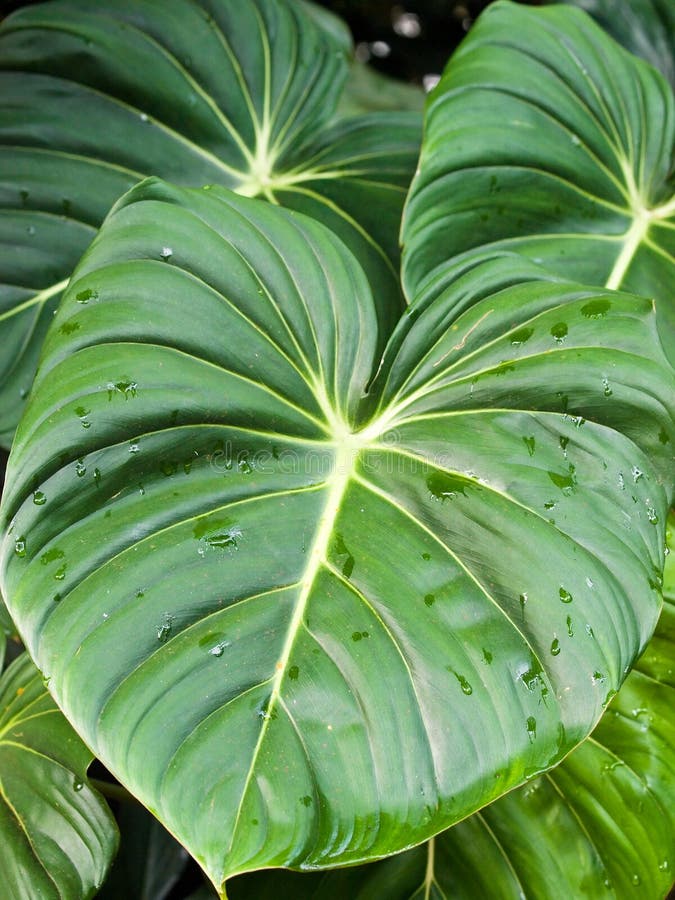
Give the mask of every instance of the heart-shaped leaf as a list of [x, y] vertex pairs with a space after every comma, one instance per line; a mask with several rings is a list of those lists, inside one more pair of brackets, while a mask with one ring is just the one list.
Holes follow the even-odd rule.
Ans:
[[545, 265], [553, 272], [588, 283], [629, 290], [656, 298], [662, 337], [671, 358], [675, 360], [675, 304], [671, 295], [675, 271], [675, 202], [671, 178], [675, 114], [672, 91], [661, 75], [617, 45], [584, 12], [564, 5], [535, 9], [500, 1], [489, 7], [451, 60], [428, 105], [419, 174], [415, 177], [404, 219], [404, 286], [411, 297], [436, 266], [473, 248], [507, 248]]
[[45, 331], [71, 272], [116, 198], [145, 175], [159, 175], [180, 184], [201, 186], [210, 182], [310, 212], [331, 226], [361, 259], [373, 284], [384, 336], [397, 320], [402, 304], [398, 275], [398, 233], [405, 192], [414, 170], [419, 147], [420, 115], [379, 113], [328, 127], [348, 71], [344, 33], [326, 27], [323, 15], [294, 0], [173, 0], [118, 0], [102, 5], [83, 0], [62, 0], [21, 10], [0, 25], [0, 442], [8, 446], [30, 387]]
[[18, 900], [79, 900], [91, 897], [101, 884], [116, 851], [117, 829], [107, 804], [88, 784], [85, 773], [93, 757], [58, 709], [29, 658], [25, 653], [10, 665], [0, 680], [0, 867], [3, 896]]
[[672, 420], [662, 399], [673, 395], [672, 373], [659, 348], [650, 301], [535, 276], [537, 270], [515, 255], [455, 269], [441, 292], [420, 297], [400, 323], [380, 366], [376, 307], [360, 265], [330, 231], [311, 219], [219, 189], [193, 192], [149, 180], [119, 202], [77, 270], [50, 332], [36, 387], [13, 446], [3, 507], [2, 581], [10, 610], [62, 707], [107, 767], [190, 849], [218, 887], [229, 875], [264, 866], [319, 868], [377, 858], [423, 840], [553, 764], [588, 734], [652, 632], [658, 613]]

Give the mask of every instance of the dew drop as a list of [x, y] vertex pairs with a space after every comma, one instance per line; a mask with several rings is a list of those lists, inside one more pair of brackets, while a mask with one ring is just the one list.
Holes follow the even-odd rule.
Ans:
[[115, 394], [119, 394], [123, 396], [125, 400], [136, 397], [138, 388], [137, 383], [129, 379], [125, 378], [117, 382], [111, 382], [107, 383], [108, 399], [110, 403]]
[[219, 533], [205, 537], [206, 543], [213, 548], [222, 549], [231, 548], [237, 551], [238, 547], [238, 540], [241, 536], [241, 529], [234, 527], [225, 532]]
[[536, 719], [531, 716], [527, 718], [526, 726], [528, 735], [530, 742], [534, 741], [536, 737]]
[[550, 330], [551, 335], [553, 336], [557, 343], [562, 343], [567, 335], [568, 333], [568, 327], [566, 323], [556, 323]]
[[550, 649], [551, 655], [555, 656], [559, 655], [560, 651], [560, 646], [559, 641], [557, 638], [552, 641]]
[[46, 502], [46, 496], [42, 491], [37, 491], [34, 493], [33, 500], [34, 504], [40, 506], [44, 505]]
[[77, 778], [76, 778], [73, 783], [73, 789], [77, 792], [79, 792], [83, 790], [84, 785], [83, 781]]
[[493, 654], [489, 651], [487, 649], [483, 648], [482, 652], [483, 654], [483, 658], [486, 664], [490, 665], [492, 663], [493, 659]]
[[355, 563], [354, 557], [347, 547], [342, 534], [336, 533], [334, 543], [334, 551], [336, 556], [340, 558], [340, 562], [342, 574], [346, 579], [350, 578], [353, 572]]
[[435, 600], [435, 595], [430, 593], [429, 593], [424, 596], [424, 602], [427, 607], [431, 607], [434, 604]]
[[609, 383], [607, 377], [603, 377], [602, 381], [603, 387], [603, 396], [607, 397], [611, 396], [613, 392]]
[[98, 299], [99, 295], [97, 291], [93, 289], [86, 289], [79, 292], [75, 295], [76, 302], [83, 304], [87, 304], [90, 300], [94, 300]]
[[453, 500], [460, 494], [466, 497], [466, 491], [469, 486], [466, 479], [447, 473], [437, 472], [428, 476], [426, 480], [427, 488], [434, 499], [443, 502], [448, 499]]
[[26, 541], [24, 535], [15, 540], [15, 554], [21, 558], [25, 557], [26, 551]]
[[511, 338], [511, 344], [514, 346], [518, 346], [524, 344], [531, 337], [534, 332], [534, 328], [530, 327], [526, 327], [514, 332]]
[[289, 668], [288, 673], [288, 677], [292, 680], [297, 680], [299, 676], [299, 667], [296, 665], [294, 665]]
[[535, 452], [535, 437], [533, 436], [525, 437], [525, 435], [522, 439], [527, 449], [528, 454], [531, 458]]
[[525, 606], [527, 602], [528, 598], [527, 593], [521, 593], [519, 596], [519, 602], [520, 604], [522, 617], [524, 618], [525, 610]]
[[161, 624], [157, 629], [157, 640], [161, 643], [166, 643], [170, 636], [172, 631], [174, 618], [171, 614], [165, 613]]
[[451, 667], [447, 667], [447, 670], [453, 674], [454, 674], [459, 684], [462, 691], [466, 696], [471, 695], [473, 691], [472, 687], [465, 677], [454, 671]]
[[557, 487], [561, 490], [563, 494], [568, 495], [572, 492], [577, 483], [575, 475], [575, 468], [571, 463], [568, 467], [568, 474], [562, 474], [552, 471], [547, 472], [549, 478], [553, 483]]
[[604, 317], [611, 307], [611, 303], [608, 299], [600, 298], [599, 299], [593, 300], [581, 307], [581, 313], [585, 318], [598, 319]]
[[566, 620], [567, 628], [567, 632], [569, 637], [573, 637], [574, 635], [573, 626], [571, 616], [568, 615]]
[[573, 595], [562, 586], [561, 586], [559, 590], [559, 596], [560, 600], [564, 603], [571, 603], [573, 600]]
[[160, 256], [164, 261], [168, 261], [173, 255], [173, 249], [165, 245], [160, 252]]
[[92, 425], [87, 418], [91, 411], [87, 409], [83, 406], [79, 406], [75, 409], [75, 413], [81, 421], [82, 428], [88, 429]]
[[220, 641], [208, 650], [209, 654], [217, 658], [222, 657], [226, 648], [230, 646], [230, 642], [226, 641]]
[[426, 561], [428, 561], [431, 559], [431, 555], [429, 553], [425, 552], [424, 551], [421, 555], [421, 558]]

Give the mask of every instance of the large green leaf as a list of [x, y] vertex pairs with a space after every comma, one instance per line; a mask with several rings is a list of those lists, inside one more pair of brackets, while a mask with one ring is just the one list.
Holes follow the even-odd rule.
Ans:
[[88, 784], [85, 774], [93, 756], [77, 736], [53, 701], [28, 655], [24, 654], [11, 664], [0, 680], [0, 865], [2, 896], [16, 900], [77, 900], [92, 897], [101, 884], [116, 850], [117, 829], [106, 803]]
[[567, 897], [661, 900], [670, 889], [675, 860], [675, 768], [671, 751], [675, 741], [675, 682], [672, 675], [675, 650], [675, 608], [670, 601], [665, 606], [654, 638], [592, 735], [554, 770], [537, 778], [420, 847], [376, 864], [317, 875], [270, 872], [236, 878], [229, 891], [230, 900], [273, 900], [281, 895], [303, 900], [458, 900], [482, 897], [519, 900], [524, 897], [551, 900]]
[[61, 0], [20, 10], [0, 25], [0, 442], [8, 446], [31, 383], [44, 334], [68, 277], [114, 201], [144, 175], [160, 175], [179, 184], [198, 186], [213, 183], [308, 211], [328, 223], [359, 256], [373, 284], [384, 336], [397, 320], [402, 303], [398, 277], [398, 233], [405, 192], [416, 165], [421, 117], [412, 113], [371, 115], [328, 128], [348, 70], [344, 34], [325, 27], [324, 15], [292, 0], [172, 0], [122, 0], [96, 5], [87, 0]]
[[600, 26], [629, 51], [643, 58], [660, 71], [675, 89], [675, 5], [669, 0], [621, 0], [620, 4], [613, 0], [565, 0], [573, 5], [578, 6], [593, 16]]
[[380, 368], [375, 304], [360, 265], [330, 231], [311, 219], [219, 189], [191, 192], [150, 179], [120, 200], [77, 270], [50, 332], [36, 386], [13, 446], [2, 510], [2, 577], [9, 608], [61, 706], [106, 766], [190, 849], [217, 886], [229, 875], [264, 866], [320, 868], [372, 859], [418, 843], [555, 763], [589, 733], [653, 630], [658, 612], [673, 421], [663, 399], [673, 395], [672, 373], [659, 349], [650, 301], [548, 279], [515, 255], [453, 270], [442, 290], [419, 298], [399, 325]]
[[411, 296], [432, 270], [447, 259], [479, 247], [508, 247], [562, 275], [588, 283], [633, 291], [657, 299], [662, 339], [675, 360], [675, 304], [671, 293], [675, 274], [675, 202], [671, 177], [675, 116], [672, 91], [659, 73], [618, 46], [582, 11], [564, 6], [534, 9], [499, 1], [488, 8], [451, 60], [428, 105], [422, 155], [404, 218], [404, 285]]

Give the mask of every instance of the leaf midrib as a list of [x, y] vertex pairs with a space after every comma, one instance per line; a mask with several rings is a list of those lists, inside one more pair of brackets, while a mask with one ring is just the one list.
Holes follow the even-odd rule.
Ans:
[[229, 849], [231, 853], [248, 790], [253, 778], [258, 758], [276, 705], [280, 700], [280, 691], [294, 645], [303, 623], [307, 606], [315, 580], [325, 559], [343, 499], [354, 473], [357, 458], [361, 448], [360, 443], [354, 440], [346, 440], [337, 446], [334, 462], [332, 478], [326, 483], [327, 493], [324, 509], [316, 532], [303, 578], [299, 583], [299, 592], [282, 651], [276, 666], [271, 693], [266, 706], [266, 712], [249, 766], [231, 832], [232, 836]]

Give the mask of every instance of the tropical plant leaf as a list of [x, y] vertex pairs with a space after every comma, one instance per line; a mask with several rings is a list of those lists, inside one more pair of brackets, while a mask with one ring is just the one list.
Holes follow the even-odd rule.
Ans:
[[32, 380], [44, 334], [71, 272], [115, 200], [144, 175], [158, 175], [184, 185], [221, 184], [242, 193], [309, 210], [330, 225], [361, 259], [373, 284], [384, 336], [396, 323], [402, 304], [398, 275], [398, 232], [405, 193], [417, 160], [422, 118], [416, 114], [376, 115], [326, 130], [348, 71], [344, 34], [325, 27], [325, 14], [288, 0], [198, 0], [174, 0], [118, 0], [102, 5], [83, 0], [62, 0], [20, 10], [0, 25], [0, 261], [0, 442], [8, 447]]
[[389, 900], [471, 900], [478, 896], [518, 900], [527, 897], [555, 900], [560, 897], [662, 899], [671, 887], [675, 856], [675, 775], [672, 753], [675, 737], [675, 681], [672, 674], [675, 651], [675, 607], [671, 600], [666, 602], [652, 641], [591, 736], [553, 770], [499, 800], [420, 847], [378, 863], [317, 875], [271, 872], [248, 875], [234, 880], [229, 888], [230, 900], [272, 900], [279, 896], [291, 896], [297, 900], [378, 900], [384, 896]]
[[316, 25], [327, 33], [337, 47], [341, 49], [347, 56], [351, 56], [353, 51], [353, 44], [350, 30], [345, 21], [328, 9], [308, 0], [295, 0], [297, 6], [301, 7], [305, 15], [313, 19]]
[[[12, 621], [3, 598], [0, 593], [0, 631], [3, 635], [8, 636], [14, 632]], [[3, 665], [0, 662], [0, 671]], [[2, 643], [2, 637], [0, 637], [0, 643]]]
[[0, 679], [0, 866], [3, 895], [14, 900], [78, 900], [91, 897], [100, 886], [116, 850], [118, 832], [105, 800], [87, 783], [86, 772], [93, 757], [73, 730], [55, 704], [26, 653], [10, 665]]
[[672, 91], [659, 73], [618, 46], [584, 12], [564, 5], [537, 9], [501, 2], [490, 5], [451, 60], [427, 107], [424, 146], [404, 217], [404, 286], [411, 297], [436, 265], [474, 248], [508, 247], [568, 278], [656, 297], [663, 341], [671, 358], [675, 360], [675, 304], [671, 293], [675, 270], [675, 203], [671, 173], [675, 117]]
[[338, 115], [355, 115], [379, 111], [399, 112], [405, 110], [422, 112], [425, 104], [425, 93], [421, 87], [387, 76], [366, 64], [356, 61], [352, 65], [338, 107]]
[[350, 252], [320, 222], [219, 189], [190, 191], [150, 179], [119, 201], [75, 273], [46, 343], [36, 386], [13, 446], [2, 510], [2, 585], [12, 614], [60, 704], [102, 761], [190, 850], [219, 888], [229, 875], [264, 866], [320, 868], [377, 858], [421, 841], [555, 763], [589, 733], [655, 627], [670, 465], [673, 418], [661, 399], [673, 394], [672, 373], [658, 346], [652, 303], [635, 297], [537, 277], [537, 269], [514, 255], [458, 269], [443, 291], [409, 307], [379, 368], [376, 310], [365, 275]]
[[182, 875], [189, 860], [188, 853], [161, 825], [152, 815], [139, 804], [122, 803], [116, 817], [120, 832], [120, 849], [101, 891], [96, 895], [101, 900], [117, 900], [127, 897], [137, 900], [166, 900]]
[[675, 7], [670, 0], [624, 0], [620, 3], [616, 3], [611, 0], [565, 0], [563, 1], [579, 7], [591, 15], [605, 31], [630, 52], [642, 58], [660, 71], [669, 82], [675, 90], [675, 45], [673, 38], [675, 31]]

